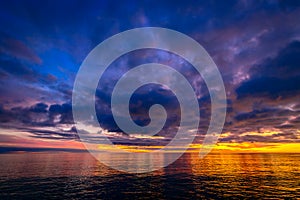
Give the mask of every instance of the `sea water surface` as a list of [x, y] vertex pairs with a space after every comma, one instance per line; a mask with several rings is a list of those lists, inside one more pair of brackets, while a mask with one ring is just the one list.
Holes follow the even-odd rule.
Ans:
[[[290, 199], [300, 198], [300, 154], [272, 154], [268, 153], [262, 154], [255, 153], [251, 154], [210, 154], [203, 159], [198, 158], [198, 154], [188, 153], [169, 166], [154, 172], [142, 174], [129, 174], [111, 169], [93, 158], [89, 153], [51, 152], [26, 153], [10, 153], [0, 154], [0, 199], [107, 199], [215, 199], [220, 198], [253, 199], [261, 198]], [[164, 154], [166, 159], [169, 154]]]

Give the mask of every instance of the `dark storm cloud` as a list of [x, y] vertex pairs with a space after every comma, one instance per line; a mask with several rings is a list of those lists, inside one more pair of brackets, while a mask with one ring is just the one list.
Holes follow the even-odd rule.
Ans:
[[[29, 107], [21, 108], [23, 107], [17, 107], [10, 109], [6, 109], [0, 106], [0, 125], [2, 128], [15, 130], [28, 133], [30, 137], [35, 138], [57, 140], [79, 140], [76, 129], [73, 125], [73, 119], [71, 109], [71, 105], [67, 103], [60, 105], [61, 104], [48, 105], [44, 103], [38, 103]], [[62, 126], [68, 127], [63, 129]]]
[[[199, 97], [199, 102], [202, 95], [207, 95], [207, 88], [202, 84], [200, 85], [203, 81], [200, 76], [192, 66], [180, 57], [169, 52], [159, 50], [147, 49], [145, 50], [136, 50], [122, 56], [115, 60], [107, 70], [104, 75], [100, 80], [96, 92], [96, 106], [97, 116], [101, 127], [111, 132], [122, 132], [118, 127], [114, 120], [110, 107], [111, 95], [115, 85], [122, 75], [134, 67], [143, 64], [151, 62], [161, 63], [162, 64], [172, 66], [187, 78]], [[159, 104], [163, 106], [167, 112], [167, 119], [163, 130], [172, 129], [179, 125], [180, 117], [180, 109], [178, 101], [175, 95], [169, 90], [159, 85], [153, 84], [148, 84], [136, 90], [132, 96], [130, 101], [129, 108], [132, 119], [139, 125], [144, 126], [150, 122], [149, 114], [149, 110], [152, 105]], [[210, 97], [201, 98], [201, 104], [202, 114], [204, 117], [205, 102]], [[162, 131], [157, 135], [166, 134], [166, 131]], [[174, 133], [170, 133], [170, 135], [174, 135]]]
[[65, 103], [61, 105], [57, 104], [55, 104], [50, 106], [48, 112], [50, 122], [55, 120], [55, 117], [59, 117], [59, 122], [57, 123], [68, 124], [73, 124], [72, 108], [71, 104], [67, 103]]
[[248, 131], [256, 131], [263, 127], [276, 128], [282, 131], [282, 135], [277, 137], [273, 136], [246, 136], [238, 139], [249, 141], [266, 141], [275, 142], [276, 140], [279, 142], [293, 142], [298, 141], [296, 130], [300, 129], [300, 125], [297, 120], [300, 113], [297, 105], [299, 100], [300, 82], [300, 62], [299, 58], [300, 48], [300, 41], [292, 41], [283, 48], [279, 50], [275, 56], [264, 59], [259, 63], [251, 67], [249, 71], [250, 77], [249, 79], [241, 83], [236, 89], [237, 97], [235, 104], [240, 104], [239, 109], [251, 110], [249, 111], [238, 111], [236, 106], [233, 123], [227, 128], [242, 133]]
[[283, 78], [287, 78], [291, 76], [293, 76], [300, 75], [300, 41], [292, 41], [292, 42], [278, 52], [278, 54], [273, 58], [269, 58], [262, 62], [264, 63], [255, 66], [250, 69], [250, 71], [253, 77], [261, 77], [265, 76]]
[[56, 104], [48, 106], [47, 104], [43, 103], [38, 103], [29, 107], [15, 107], [10, 109], [6, 109], [1, 106], [0, 109], [0, 121], [10, 123], [23, 123], [24, 125], [41, 127], [46, 126], [54, 126], [58, 124], [73, 124], [73, 119], [71, 105], [67, 103], [60, 105], [61, 104]]
[[288, 79], [277, 78], [273, 77], [269, 77], [265, 76], [267, 77], [262, 77], [254, 79], [252, 79], [242, 84], [236, 91], [238, 95], [238, 98], [246, 97], [248, 95], [266, 95], [273, 98], [276, 98], [282, 95], [285, 96], [290, 95], [294, 95], [294, 93], [299, 91], [300, 89], [300, 76], [289, 77]]
[[25, 131], [30, 133], [32, 134], [31, 137], [43, 139], [50, 139], [65, 140], [69, 140], [74, 139], [78, 140], [79, 138], [76, 131], [72, 127], [71, 129], [66, 131], [60, 130], [48, 130], [30, 129], [25, 129]]
[[[167, 119], [165, 124], [164, 129], [168, 129], [172, 126], [178, 126], [180, 118], [180, 109], [178, 101], [174, 94], [168, 90], [162, 89], [160, 85], [152, 84], [148, 84], [136, 90], [132, 96], [130, 101], [129, 108], [130, 114], [134, 122], [141, 126], [144, 126], [150, 123], [149, 111], [150, 107], [155, 104], [159, 104], [163, 106], [167, 112]], [[110, 101], [110, 92], [107, 91], [108, 95], [102, 91], [97, 93], [98, 103], [96, 103], [96, 107], [97, 115], [100, 125], [105, 129], [111, 132], [122, 132], [118, 127], [113, 118], [112, 113], [110, 109], [111, 106]]]
[[129, 106], [129, 109], [131, 113], [131, 117], [135, 120], [137, 124], [142, 125], [147, 125], [150, 121], [148, 114], [150, 107], [155, 104], [160, 104], [166, 109], [168, 117], [166, 122], [166, 126], [174, 125], [177, 126], [180, 119], [180, 110], [179, 103], [175, 95], [171, 91], [160, 88], [160, 86], [155, 84], [144, 85], [141, 89], [140, 87], [131, 97], [131, 102]]
[[267, 95], [271, 97], [277, 97], [281, 95], [293, 94], [300, 90], [300, 41], [294, 41], [286, 46], [284, 49], [280, 50], [275, 58], [269, 58], [264, 61], [260, 64], [255, 66], [250, 69], [251, 76], [250, 80], [243, 82], [236, 90], [238, 97], [241, 98], [248, 95], [258, 95], [263, 94]]

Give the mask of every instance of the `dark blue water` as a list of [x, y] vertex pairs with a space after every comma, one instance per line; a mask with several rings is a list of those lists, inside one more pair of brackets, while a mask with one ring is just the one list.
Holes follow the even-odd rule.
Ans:
[[0, 154], [0, 199], [115, 199], [208, 199], [227, 198], [246, 199], [269, 198], [282, 199], [287, 198], [296, 199], [300, 197], [300, 154], [212, 154], [203, 159], [199, 159], [197, 154], [186, 154], [170, 166], [160, 170], [146, 174], [130, 174], [122, 173], [107, 167], [95, 160], [90, 154], [86, 153], [46, 152], [38, 153], [18, 153]]

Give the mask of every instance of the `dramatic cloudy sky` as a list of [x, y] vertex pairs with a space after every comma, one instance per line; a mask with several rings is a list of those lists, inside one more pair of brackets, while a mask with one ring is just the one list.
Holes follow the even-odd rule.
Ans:
[[[88, 1], [12, 1], [0, 2], [0, 147], [52, 148], [83, 148], [78, 137], [73, 121], [71, 100], [73, 84], [78, 70], [83, 60], [94, 47], [112, 35], [132, 28], [152, 26], [167, 28], [182, 32], [199, 42], [213, 58], [221, 73], [226, 89], [228, 106], [225, 126], [218, 144], [220, 149], [233, 149], [238, 150], [252, 148], [256, 150], [260, 148], [297, 150], [300, 142], [300, 17], [300, 1], [201, 1]], [[142, 63], [155, 62], [166, 64], [180, 71], [190, 82], [198, 98], [201, 120], [195, 145], [200, 144], [210, 119], [210, 100], [206, 86], [201, 77], [186, 61], [179, 57], [167, 52], [148, 49], [135, 51], [122, 56], [113, 63], [99, 82], [96, 94], [96, 108], [99, 122], [109, 138], [116, 144], [127, 146], [133, 145], [160, 146], [170, 141], [180, 121], [178, 101], [172, 92], [157, 85], [146, 85], [135, 92], [130, 103], [131, 116], [138, 125], [145, 125], [149, 123], [148, 111], [150, 106], [157, 103], [162, 104], [167, 110], [168, 118], [164, 128], [154, 139], [138, 135], [132, 136], [122, 133], [115, 123], [110, 110], [110, 95], [117, 80], [129, 69]]]

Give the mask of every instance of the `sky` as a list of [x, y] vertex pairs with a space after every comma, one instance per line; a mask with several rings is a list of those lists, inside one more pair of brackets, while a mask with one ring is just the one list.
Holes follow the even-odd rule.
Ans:
[[[223, 78], [227, 96], [227, 113], [224, 128], [215, 149], [226, 151], [247, 151], [300, 152], [300, 47], [300, 2], [291, 0], [283, 1], [119, 1], [12, 1], [0, 2], [0, 148], [21, 148], [84, 149], [76, 130], [72, 114], [72, 91], [75, 78], [81, 64], [90, 51], [107, 38], [123, 31], [141, 27], [161, 27], [176, 30], [189, 36], [201, 44], [211, 56], [218, 67]], [[154, 139], [140, 135], [128, 135], [123, 133], [115, 123], [110, 107], [111, 94], [115, 84], [124, 73], [135, 66], [153, 61], [168, 65], [181, 72], [190, 82], [198, 99], [201, 118], [195, 141], [191, 149], [198, 149], [206, 132], [210, 118], [210, 100], [208, 91], [204, 81], [188, 62], [172, 53], [159, 50], [145, 49], [125, 54], [113, 62], [100, 80], [95, 94], [96, 100], [95, 106], [99, 123], [112, 142], [122, 148], [133, 150], [160, 148], [172, 139], [180, 121], [179, 104], [173, 92], [157, 85], [145, 85], [134, 93], [129, 106], [132, 118], [138, 125], [147, 125], [150, 121], [148, 113], [150, 106], [158, 103], [165, 107], [167, 114], [166, 124]]]

